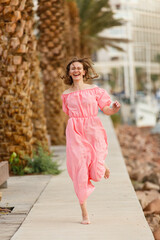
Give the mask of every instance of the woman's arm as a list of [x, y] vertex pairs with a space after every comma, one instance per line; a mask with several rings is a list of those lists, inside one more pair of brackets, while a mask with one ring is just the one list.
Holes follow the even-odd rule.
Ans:
[[102, 110], [105, 115], [110, 115], [114, 114], [118, 112], [120, 108], [120, 103], [117, 101], [116, 101], [112, 104], [112, 108], [108, 107], [110, 106], [105, 106]]

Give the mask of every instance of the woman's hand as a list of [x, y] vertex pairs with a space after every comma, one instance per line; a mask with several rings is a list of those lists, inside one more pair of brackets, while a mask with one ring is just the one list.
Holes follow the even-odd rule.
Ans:
[[113, 114], [118, 112], [121, 106], [119, 102], [116, 100], [117, 101], [113, 102], [112, 106]]
[[117, 113], [119, 110], [121, 105], [120, 104], [117, 100], [116, 101], [112, 103], [111, 107], [105, 106], [102, 111], [104, 111], [102, 112], [106, 115], [111, 115]]

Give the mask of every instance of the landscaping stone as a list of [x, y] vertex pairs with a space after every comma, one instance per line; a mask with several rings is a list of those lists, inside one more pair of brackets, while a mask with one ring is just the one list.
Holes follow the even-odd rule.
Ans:
[[[160, 214], [155, 214], [159, 212], [159, 203], [160, 193], [159, 194], [160, 188], [160, 134], [151, 134], [154, 132], [149, 130], [151, 128], [139, 128], [135, 126], [121, 125], [116, 131], [119, 139], [122, 150], [123, 156], [124, 156], [130, 178], [132, 179], [132, 183], [136, 192], [138, 198], [144, 211], [145, 216], [154, 235], [155, 235], [155, 231], [160, 224]], [[156, 239], [158, 239], [159, 232], [156, 232]]]
[[8, 180], [9, 176], [9, 169], [8, 162], [7, 161], [3, 161], [1, 162], [0, 163], [0, 188], [8, 187], [7, 186], [6, 181]]
[[151, 182], [147, 182], [149, 181], [145, 182], [143, 186], [143, 190], [152, 190], [153, 189], [159, 191], [160, 190], [160, 186], [156, 184], [154, 184]]
[[148, 204], [143, 210], [146, 211], [148, 211], [152, 213], [154, 212], [155, 213], [160, 213], [160, 197], [159, 199], [155, 199]]
[[154, 234], [155, 240], [160, 240], [160, 227], [158, 228], [154, 231]]

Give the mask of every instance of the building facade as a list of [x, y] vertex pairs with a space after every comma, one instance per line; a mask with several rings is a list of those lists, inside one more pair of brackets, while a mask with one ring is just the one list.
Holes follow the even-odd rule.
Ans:
[[157, 62], [157, 58], [160, 57], [160, 0], [110, 0], [110, 3], [115, 14], [115, 17], [122, 19], [126, 22], [123, 26], [113, 28], [102, 32], [103, 36], [123, 38], [126, 38], [130, 40], [130, 43], [126, 44], [120, 44], [124, 51], [125, 52], [120, 52], [114, 49], [110, 48], [106, 51], [102, 49], [97, 52], [97, 58], [96, 67], [99, 72], [105, 75], [109, 73], [112, 68], [123, 68], [123, 84], [121, 84], [125, 91], [126, 96], [130, 98], [131, 102], [134, 102], [136, 92], [139, 79], [137, 77], [137, 70], [143, 72], [145, 77], [145, 86], [148, 91], [151, 91], [152, 86], [151, 79], [151, 75], [160, 75], [160, 63]]

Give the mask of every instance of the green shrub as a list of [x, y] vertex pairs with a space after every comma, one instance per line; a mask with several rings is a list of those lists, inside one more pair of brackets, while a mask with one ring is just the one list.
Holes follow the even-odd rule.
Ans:
[[39, 145], [36, 150], [33, 151], [33, 156], [31, 159], [29, 156], [25, 156], [25, 162], [26, 162], [25, 166], [21, 164], [23, 163], [22, 162], [19, 157], [15, 152], [13, 152], [9, 160], [10, 165], [10, 169], [13, 174], [18, 175], [31, 174], [35, 173], [40, 174], [51, 174], [55, 175], [60, 173], [63, 171], [59, 170], [59, 165], [55, 160], [53, 163], [53, 150], [50, 154], [43, 146]]
[[27, 167], [26, 169], [25, 167], [25, 172], [31, 173], [29, 172], [36, 173], [51, 174], [55, 175], [60, 173], [62, 171], [60, 170], [59, 169], [59, 164], [57, 162], [53, 162], [53, 152], [49, 153], [46, 151], [44, 149], [41, 145], [39, 145], [36, 151], [33, 152], [33, 157], [32, 159], [28, 157], [26, 158], [28, 162]]

